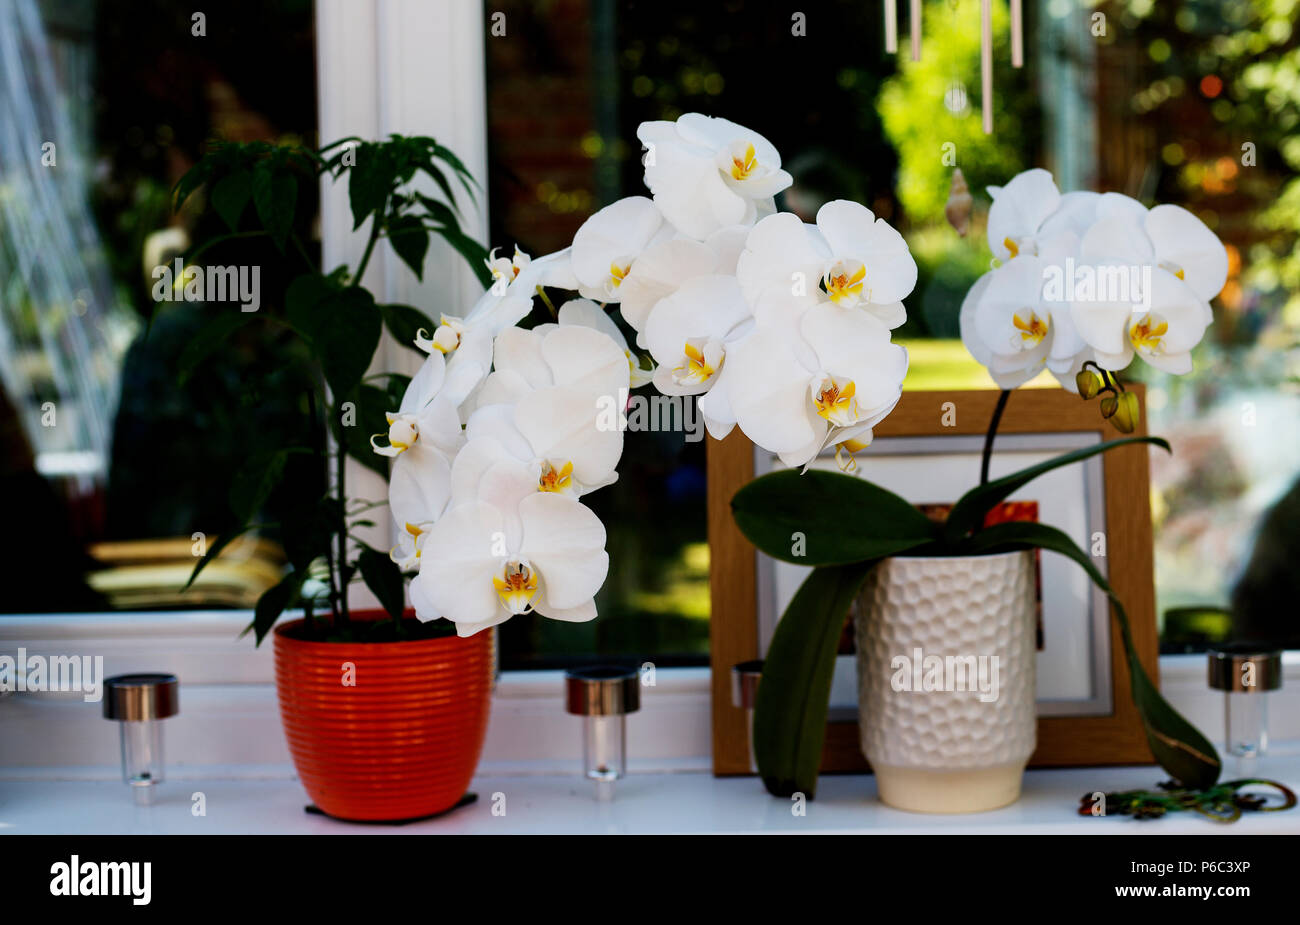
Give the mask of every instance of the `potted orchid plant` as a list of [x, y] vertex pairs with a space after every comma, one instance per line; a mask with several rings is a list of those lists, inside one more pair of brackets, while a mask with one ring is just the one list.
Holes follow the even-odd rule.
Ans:
[[[464, 318], [447, 317], [417, 338], [430, 357], [404, 395], [379, 452], [396, 457], [389, 501], [404, 540], [395, 557], [416, 573], [409, 594], [420, 620], [447, 619], [468, 636], [527, 612], [562, 620], [590, 620], [608, 567], [604, 527], [582, 499], [616, 479], [629, 389], [649, 383], [665, 395], [696, 399], [708, 429], [719, 440], [735, 427], [790, 468], [747, 485], [732, 501], [736, 521], [755, 545], [773, 556], [815, 567], [785, 612], [769, 648], [754, 721], [755, 753], [766, 786], [775, 794], [815, 791], [835, 647], [845, 616], [865, 581], [908, 559], [1000, 559], [1020, 597], [992, 606], [1022, 619], [1027, 602], [1028, 549], [1047, 549], [1075, 559], [1104, 590], [1105, 579], [1069, 537], [1044, 524], [983, 525], [987, 511], [1040, 473], [1126, 444], [1165, 442], [1144, 436], [1111, 441], [976, 487], [954, 505], [944, 523], [934, 523], [903, 499], [857, 477], [806, 468], [831, 448], [846, 470], [899, 400], [909, 361], [890, 333], [903, 322], [918, 270], [900, 233], [861, 204], [840, 200], [823, 204], [813, 225], [778, 210], [773, 197], [793, 183], [776, 150], [761, 134], [726, 120], [690, 113], [673, 122], [647, 122], [638, 128], [650, 197], [628, 196], [592, 214], [566, 249], [535, 260], [520, 252], [488, 261], [495, 282]], [[1087, 395], [1109, 389], [1107, 409], [1118, 427], [1134, 413], [1115, 374], [1136, 353], [1179, 372], [1210, 316], [1207, 301], [1222, 284], [1197, 261], [1211, 243], [1184, 213], [1091, 194], [1059, 194], [1042, 172], [1030, 172], [997, 191], [989, 225], [1002, 264], [975, 285], [961, 315], [968, 346], [1008, 390], [1047, 367]], [[1099, 264], [1132, 254], [1120, 242], [1139, 248], [1159, 275], [1150, 313], [1134, 323], [1130, 306], [1046, 304], [1037, 260], [1070, 250]], [[1162, 699], [1128, 646], [1135, 698], [1157, 761], [1186, 784], [1204, 784], [1218, 776], [1218, 758], [1203, 737]], [[1012, 735], [1015, 791], [1033, 736], [1031, 698], [1028, 731]], [[418, 445], [427, 461], [400, 478], [397, 467]], [[612, 316], [614, 308], [635, 337], [631, 345]], [[1113, 602], [1128, 645], [1127, 623], [1120, 601]], [[792, 557], [792, 534], [806, 538]], [[1019, 618], [998, 629], [1021, 631]]]

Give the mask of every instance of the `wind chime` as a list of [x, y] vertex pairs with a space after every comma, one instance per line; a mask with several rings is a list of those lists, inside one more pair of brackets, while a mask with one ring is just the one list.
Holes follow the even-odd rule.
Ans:
[[[993, 134], [993, 65], [992, 0], [981, 0], [981, 77], [983, 128], [985, 134]], [[1013, 68], [1023, 67], [1023, 31], [1022, 0], [1010, 0], [1011, 61]], [[921, 59], [922, 0], [909, 0], [909, 13], [911, 57], [914, 62]], [[886, 53], [898, 53], [898, 4], [903, 0], [884, 0]], [[957, 0], [950, 0], [951, 7], [956, 10]]]

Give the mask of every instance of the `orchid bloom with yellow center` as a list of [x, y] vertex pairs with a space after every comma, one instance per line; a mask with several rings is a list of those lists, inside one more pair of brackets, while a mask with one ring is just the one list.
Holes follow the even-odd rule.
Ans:
[[551, 492], [567, 494], [572, 494], [575, 488], [573, 477], [574, 466], [572, 461], [565, 461], [559, 468], [551, 460], [544, 460], [541, 465], [541, 469], [538, 481], [538, 490], [544, 492]]
[[502, 602], [511, 614], [523, 614], [532, 609], [532, 602], [538, 591], [538, 578], [527, 562], [511, 561], [506, 563], [500, 575], [492, 577], [493, 585]]
[[836, 381], [834, 377], [827, 376], [813, 386], [813, 403], [818, 415], [834, 426], [849, 426], [857, 422], [859, 416], [856, 398], [856, 386], [853, 380]]
[[[737, 180], [746, 180], [758, 165], [757, 157], [753, 143], [736, 142], [732, 147], [732, 164], [730, 172], [732, 177]], [[737, 155], [736, 150], [744, 145], [743, 151]]]
[[456, 350], [460, 345], [466, 330], [465, 322], [459, 318], [443, 314], [440, 319], [440, 323], [431, 338], [423, 328], [417, 331], [416, 345], [427, 353], [431, 353], [435, 350], [446, 355]]
[[493, 280], [504, 280], [506, 284], [513, 281], [531, 262], [531, 258], [516, 245], [513, 258], [497, 257], [497, 248], [493, 248], [485, 262]]
[[870, 302], [870, 293], [863, 295], [866, 278], [866, 267], [861, 261], [851, 260], [840, 260], [831, 266], [823, 276], [823, 285], [830, 301], [843, 307], [852, 307], [864, 301]]
[[1132, 324], [1129, 331], [1129, 338], [1134, 349], [1143, 356], [1157, 355], [1163, 351], [1162, 341], [1169, 329], [1169, 324], [1148, 312]]
[[693, 387], [708, 383], [721, 369], [725, 360], [725, 352], [722, 344], [716, 338], [692, 338], [685, 341], [682, 348], [683, 354], [682, 363], [672, 369], [672, 380], [682, 387]]
[[386, 413], [386, 418], [389, 425], [388, 438], [388, 446], [382, 446], [375, 441], [384, 434], [373, 434], [370, 439], [372, 450], [382, 456], [395, 457], [415, 445], [419, 438], [419, 424], [417, 415], [406, 413]]
[[1040, 344], [1049, 332], [1050, 321], [1041, 318], [1033, 309], [1025, 308], [1020, 312], [1016, 312], [1012, 318], [1013, 326], [1020, 332], [1019, 336], [1023, 344], [1029, 347], [1035, 347]]
[[609, 279], [605, 285], [610, 295], [615, 294], [631, 269], [632, 260], [625, 257], [612, 260], [610, 266]]
[[431, 524], [418, 525], [406, 521], [403, 525], [398, 542], [389, 552], [389, 557], [404, 572], [418, 569], [424, 541], [428, 534], [428, 528]]

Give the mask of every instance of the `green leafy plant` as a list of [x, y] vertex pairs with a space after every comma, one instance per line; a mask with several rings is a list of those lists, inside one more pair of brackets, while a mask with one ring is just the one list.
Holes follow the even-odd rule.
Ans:
[[[753, 730], [753, 752], [766, 788], [775, 795], [815, 794], [838, 639], [849, 607], [872, 568], [885, 557], [989, 555], [1027, 549], [1044, 549], [1073, 559], [1109, 598], [1123, 640], [1133, 699], [1144, 724], [1148, 744], [1159, 765], [1184, 785], [1200, 789], [1212, 786], [1220, 775], [1221, 763], [1212, 745], [1163, 698], [1146, 673], [1133, 646], [1127, 614], [1109, 584], [1084, 551], [1068, 535], [1046, 524], [1015, 522], [984, 526], [988, 513], [1009, 496], [1043, 473], [1122, 447], [1148, 443], [1170, 451], [1162, 438], [1143, 436], [1123, 438], [1076, 450], [992, 481], [986, 478], [993, 437], [1009, 393], [1004, 392], [992, 419], [984, 454], [983, 479], [952, 506], [944, 522], [933, 522], [903, 498], [857, 477], [817, 470], [776, 472], [756, 479], [737, 492], [732, 501], [733, 516], [742, 532], [758, 549], [782, 561], [814, 567], [786, 609], [771, 640], [758, 691]], [[790, 536], [803, 533], [806, 542], [793, 549]]]
[[[180, 179], [173, 192], [176, 210], [201, 188], [207, 191], [206, 204], [225, 224], [226, 232], [195, 243], [183, 260], [195, 268], [208, 250], [233, 239], [266, 238], [296, 271], [281, 294], [263, 294], [259, 311], [245, 312], [234, 302], [200, 330], [179, 357], [180, 377], [185, 380], [225, 341], [247, 324], [271, 324], [286, 329], [303, 342], [315, 366], [315, 386], [300, 397], [302, 410], [314, 421], [315, 445], [290, 442], [254, 453], [233, 477], [229, 503], [242, 527], [224, 534], [198, 561], [186, 587], [239, 535], [278, 527], [289, 564], [284, 578], [259, 598], [251, 628], [259, 644], [285, 609], [302, 604], [314, 638], [350, 640], [396, 638], [413, 631], [402, 624], [402, 573], [386, 553], [361, 542], [352, 531], [371, 524], [365, 515], [375, 505], [347, 499], [345, 461], [349, 455], [386, 478], [387, 462], [372, 452], [369, 435], [386, 430], [385, 411], [398, 406], [410, 379], [394, 374], [365, 377], [385, 326], [397, 341], [414, 349], [415, 331], [437, 326], [416, 307], [380, 303], [361, 281], [379, 241], [384, 239], [417, 277], [421, 277], [431, 235], [443, 239], [469, 262], [486, 286], [485, 249], [460, 229], [457, 187], [472, 202], [476, 183], [457, 156], [432, 138], [393, 135], [383, 142], [342, 139], [318, 150], [261, 142], [217, 145]], [[313, 217], [303, 195], [325, 177], [347, 181], [354, 231], [369, 223], [364, 251], [355, 267], [344, 265], [325, 271], [303, 239]], [[326, 491], [300, 505], [284, 523], [267, 523], [258, 518], [273, 491], [305, 466], [321, 466]], [[373, 591], [392, 619], [364, 625], [349, 618], [347, 587], [359, 578]], [[419, 188], [421, 176], [432, 182], [443, 198], [429, 196]], [[440, 620], [419, 632], [440, 634], [449, 630]]]

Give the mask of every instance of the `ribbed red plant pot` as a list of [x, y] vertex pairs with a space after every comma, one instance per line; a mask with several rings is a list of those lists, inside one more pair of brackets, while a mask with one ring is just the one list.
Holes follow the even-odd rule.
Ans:
[[[305, 620], [295, 620], [275, 627], [275, 672], [283, 726], [297, 773], [316, 808], [333, 817], [357, 821], [397, 821], [433, 815], [454, 807], [466, 793], [478, 762], [487, 729], [494, 668], [493, 631], [489, 630], [471, 636], [389, 642], [317, 642], [300, 638]], [[353, 613], [353, 620], [381, 619], [382, 611]]]

